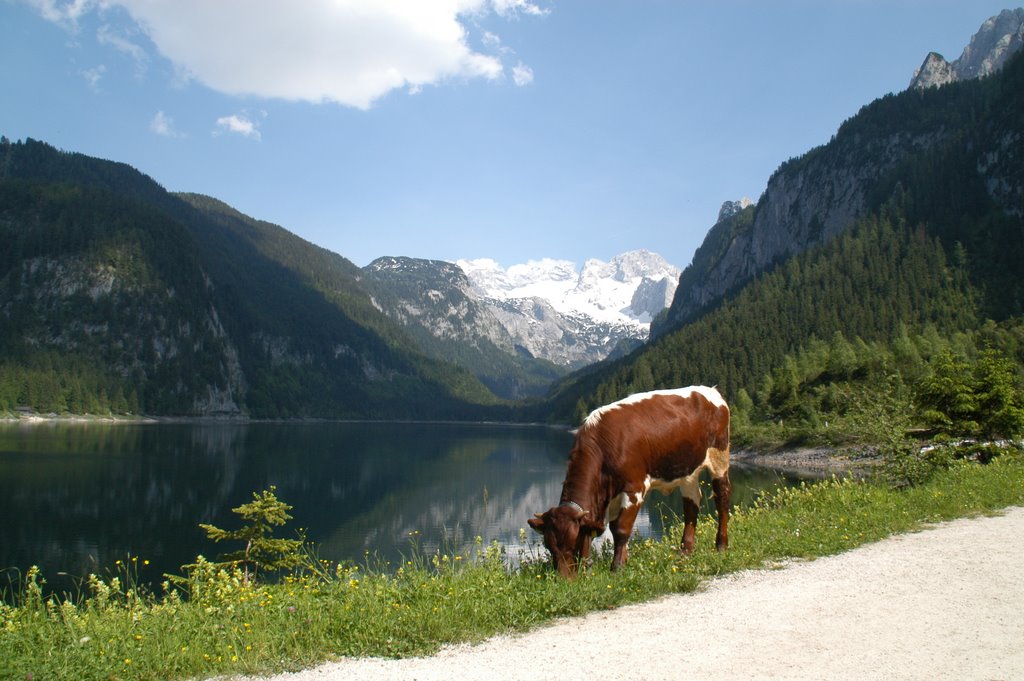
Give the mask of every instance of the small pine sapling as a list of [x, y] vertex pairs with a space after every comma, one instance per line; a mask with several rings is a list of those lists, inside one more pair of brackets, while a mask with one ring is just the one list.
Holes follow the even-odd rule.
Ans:
[[223, 562], [243, 566], [246, 583], [261, 571], [273, 571], [295, 568], [303, 561], [302, 548], [306, 539], [300, 534], [298, 539], [282, 539], [271, 536], [274, 527], [283, 525], [293, 517], [288, 513], [293, 507], [278, 499], [275, 494], [276, 487], [271, 485], [269, 489], [253, 494], [253, 501], [232, 509], [246, 524], [238, 530], [225, 530], [210, 524], [199, 524], [207, 533], [208, 538], [216, 542], [229, 541], [244, 541], [244, 548], [220, 556]]

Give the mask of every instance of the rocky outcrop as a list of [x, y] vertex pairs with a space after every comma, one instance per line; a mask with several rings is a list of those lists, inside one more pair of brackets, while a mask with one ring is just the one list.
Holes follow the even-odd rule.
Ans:
[[954, 81], [957, 77], [952, 66], [940, 53], [930, 52], [921, 66], [915, 73], [911, 81], [910, 88], [915, 89], [924, 89], [930, 87], [939, 87]]
[[929, 143], [931, 135], [912, 136], [896, 133], [880, 138], [839, 140], [784, 165], [770, 178], [766, 189], [759, 202], [738, 211], [724, 210], [724, 217], [711, 230], [688, 268], [682, 273], [679, 286], [665, 321], [651, 330], [656, 336], [664, 326], [674, 326], [687, 321], [729, 293], [738, 289], [759, 273], [807, 249], [827, 241], [847, 228], [865, 212], [867, 192], [876, 180], [913, 150]]
[[750, 199], [745, 197], [737, 201], [725, 201], [722, 205], [718, 217], [717, 222], [721, 222], [734, 216], [740, 213], [755, 203]]
[[364, 284], [372, 293], [374, 305], [384, 313], [404, 326], [422, 329], [438, 340], [466, 343], [475, 346], [485, 339], [512, 353], [513, 348], [502, 327], [472, 289], [469, 279], [458, 265], [443, 261], [389, 256], [376, 259], [364, 269]]
[[[666, 315], [651, 328], [654, 337], [695, 318], [762, 272], [841, 233], [884, 199], [885, 177], [910, 157], [944, 145], [954, 133], [942, 117], [923, 115], [912, 122], [904, 119], [914, 104], [889, 98], [871, 106], [843, 125], [830, 142], [784, 164], [770, 177], [765, 191], [755, 206], [729, 201], [724, 204], [717, 221], [681, 277], [677, 293]], [[933, 52], [915, 78], [919, 88], [992, 73], [1020, 46], [1024, 10], [1006, 11], [986, 22], [958, 61], [951, 65]], [[987, 173], [989, 194], [1011, 214], [1021, 205], [1021, 184], [1013, 174], [1017, 137], [1010, 132], [995, 148], [980, 157], [979, 172]]]
[[929, 53], [922, 65], [914, 74], [909, 89], [922, 89], [941, 86], [952, 82], [988, 76], [1000, 69], [1006, 61], [1024, 45], [1024, 9], [1005, 10], [984, 22], [958, 59], [950, 63], [940, 54], [933, 52]]
[[654, 279], [643, 276], [630, 301], [629, 309], [640, 319], [652, 319], [671, 304], [678, 283], [673, 278], [665, 277]]

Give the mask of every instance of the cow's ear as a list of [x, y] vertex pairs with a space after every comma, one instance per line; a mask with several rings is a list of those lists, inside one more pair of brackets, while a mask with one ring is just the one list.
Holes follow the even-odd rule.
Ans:
[[541, 514], [537, 514], [533, 517], [528, 519], [529, 526], [539, 533], [543, 533], [544, 522], [543, 518]]

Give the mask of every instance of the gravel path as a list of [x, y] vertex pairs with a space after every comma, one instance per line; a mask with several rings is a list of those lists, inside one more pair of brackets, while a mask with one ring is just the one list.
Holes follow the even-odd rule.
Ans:
[[891, 679], [1024, 680], [1024, 508], [1011, 508], [1001, 516], [953, 521], [916, 533], [897, 536], [837, 556], [790, 564], [778, 570], [748, 571], [712, 581], [700, 591], [559, 622], [524, 635], [496, 637], [480, 644], [447, 647], [433, 657], [398, 660], [346, 659], [309, 670], [272, 677], [274, 681], [313, 681], [374, 679], [471, 680], [579, 678], [591, 680], [682, 679], [750, 680]]

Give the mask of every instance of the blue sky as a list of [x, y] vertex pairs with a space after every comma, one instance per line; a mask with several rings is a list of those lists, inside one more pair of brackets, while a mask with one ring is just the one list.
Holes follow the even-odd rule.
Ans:
[[726, 200], [759, 196], [777, 165], [827, 141], [843, 121], [876, 97], [903, 90], [929, 50], [955, 60], [985, 19], [1015, 5], [985, 0], [11, 0], [0, 0], [0, 133], [15, 141], [30, 136], [66, 150], [128, 163], [169, 189], [209, 194], [256, 218], [268, 220], [362, 265], [383, 254], [445, 259], [491, 257], [506, 266], [545, 256], [581, 262], [640, 248], [656, 251], [678, 266], [686, 266]]

